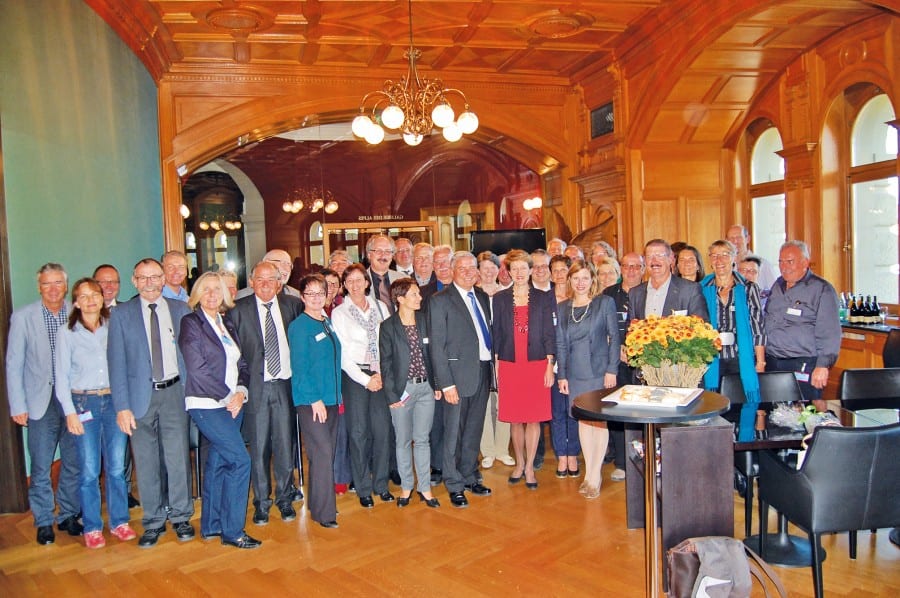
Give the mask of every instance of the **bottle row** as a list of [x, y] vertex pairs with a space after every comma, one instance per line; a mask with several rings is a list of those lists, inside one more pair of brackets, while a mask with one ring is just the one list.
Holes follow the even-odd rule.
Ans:
[[877, 300], [877, 296], [865, 296], [865, 299], [862, 294], [855, 295], [848, 293], [840, 293], [840, 306], [839, 313], [841, 321], [846, 323], [868, 325], [883, 324], [887, 313], [886, 309], [881, 307]]

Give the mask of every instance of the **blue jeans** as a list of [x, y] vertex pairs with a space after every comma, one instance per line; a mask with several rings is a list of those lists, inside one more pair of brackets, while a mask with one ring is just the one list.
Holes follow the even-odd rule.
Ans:
[[79, 476], [78, 451], [74, 436], [68, 432], [62, 409], [53, 391], [47, 410], [40, 419], [28, 419], [28, 434], [27, 445], [31, 462], [31, 477], [28, 492], [29, 502], [36, 527], [49, 526], [54, 523], [54, 495], [51, 480], [51, 469], [58, 445], [60, 450], [61, 466], [57, 496], [59, 511], [58, 521], [77, 515], [81, 509], [79, 495]]
[[101, 513], [101, 495], [99, 485], [101, 458], [105, 466], [105, 481], [110, 530], [129, 521], [126, 482], [124, 476], [124, 467], [127, 435], [120, 430], [116, 421], [117, 414], [110, 395], [103, 396], [73, 393], [72, 399], [77, 413], [91, 412], [93, 419], [83, 422], [84, 434], [75, 437], [81, 469], [80, 482], [80, 494], [85, 532], [100, 531], [104, 528]]
[[577, 456], [581, 450], [577, 420], [571, 417], [569, 409], [569, 397], [560, 392], [555, 378], [551, 391], [551, 436], [554, 452], [558, 458], [566, 456]]
[[235, 419], [225, 408], [209, 409], [190, 409], [189, 413], [201, 432], [209, 441], [209, 453], [205, 464], [202, 488], [203, 507], [201, 511], [201, 534], [207, 535], [221, 531], [223, 540], [235, 540], [243, 535], [247, 508], [250, 477], [250, 459], [241, 434], [243, 409]]

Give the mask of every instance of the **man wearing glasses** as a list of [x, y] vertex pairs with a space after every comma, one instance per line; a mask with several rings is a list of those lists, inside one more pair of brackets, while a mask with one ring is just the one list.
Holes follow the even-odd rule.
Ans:
[[[66, 300], [67, 275], [61, 264], [47, 263], [38, 270], [37, 283], [40, 300], [13, 311], [10, 324], [6, 360], [7, 390], [10, 416], [17, 425], [28, 427], [28, 450], [31, 463], [31, 475], [28, 493], [29, 503], [37, 530], [37, 543], [43, 545], [55, 543], [53, 524], [56, 518], [59, 530], [74, 536], [81, 535], [83, 528], [76, 518], [80, 510], [79, 479], [80, 466], [74, 437], [68, 432], [65, 416], [56, 397], [54, 370], [57, 330], [66, 324], [70, 306]], [[50, 470], [58, 446], [62, 464], [55, 502]], [[55, 518], [56, 501], [59, 506], [59, 516]]]
[[366, 245], [367, 256], [369, 264], [368, 275], [372, 282], [369, 292], [374, 298], [384, 302], [388, 309], [389, 314], [383, 314], [385, 318], [389, 315], [394, 313], [395, 309], [390, 294], [390, 284], [396, 280], [409, 277], [396, 271], [390, 270], [390, 266], [396, 250], [394, 242], [390, 237], [382, 234], [371, 236]]
[[274, 501], [283, 521], [291, 521], [297, 517], [291, 503], [294, 497], [293, 482], [293, 406], [291, 392], [291, 370], [287, 331], [288, 325], [303, 312], [303, 303], [295, 297], [279, 292], [281, 275], [276, 265], [268, 261], [262, 261], [253, 268], [249, 282], [254, 294], [237, 300], [230, 316], [241, 342], [242, 354], [247, 362], [250, 374], [248, 389], [250, 399], [245, 407], [243, 430], [248, 442], [251, 464], [251, 482], [254, 510], [253, 523], [264, 526], [269, 520], [269, 511], [273, 503], [273, 486], [270, 474], [270, 459], [274, 476]]
[[696, 315], [706, 321], [709, 320], [707, 308], [699, 284], [689, 280], [672, 276], [672, 267], [674, 263], [673, 253], [668, 243], [661, 239], [654, 239], [645, 244], [644, 255], [646, 267], [649, 272], [649, 280], [637, 286], [629, 291], [629, 305], [632, 311], [632, 319], [645, 319], [650, 313], [660, 316], [679, 315]]
[[164, 271], [161, 263], [153, 258], [145, 258], [134, 266], [132, 281], [139, 295], [119, 305], [111, 312], [107, 352], [110, 382], [119, 428], [131, 438], [143, 511], [142, 521], [144, 532], [137, 545], [143, 548], [153, 547], [166, 530], [165, 487], [163, 476], [167, 479], [169, 516], [179, 541], [190, 541], [195, 535], [190, 520], [194, 512], [190, 489], [188, 430], [189, 421], [184, 402], [184, 363], [176, 341], [182, 317], [191, 312], [185, 302], [163, 297]]

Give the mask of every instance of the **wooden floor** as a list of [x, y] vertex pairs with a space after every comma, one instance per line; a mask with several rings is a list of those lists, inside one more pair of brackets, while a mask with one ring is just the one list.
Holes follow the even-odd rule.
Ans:
[[[58, 533], [56, 545], [38, 547], [30, 514], [0, 516], [0, 596], [289, 596], [302, 595], [343, 596], [367, 595], [546, 596], [641, 596], [644, 592], [643, 532], [625, 527], [624, 484], [609, 481], [612, 465], [605, 466], [601, 498], [589, 502], [576, 493], [580, 480], [554, 478], [552, 459], [538, 474], [540, 486], [537, 492], [506, 484], [511, 468], [499, 464], [484, 472], [485, 484], [495, 489], [492, 497], [470, 497], [469, 509], [452, 509], [443, 489], [436, 489], [443, 507], [431, 510], [416, 502], [404, 509], [377, 501], [374, 510], [361, 509], [354, 493], [338, 498], [340, 529], [327, 530], [309, 520], [307, 510], [300, 508], [297, 520], [285, 524], [273, 510], [271, 523], [262, 528], [247, 522], [247, 532], [265, 542], [259, 550], [243, 551], [199, 539], [199, 509], [194, 521], [198, 538], [181, 544], [170, 530], [155, 548], [143, 551], [132, 542], [123, 545], [107, 534], [107, 548], [95, 551], [85, 549], [81, 539]], [[900, 550], [889, 542], [886, 529], [875, 534], [859, 532], [859, 559], [849, 560], [846, 534], [827, 536], [822, 543], [829, 554], [823, 566], [826, 596], [900, 596]], [[812, 596], [811, 569], [776, 569], [792, 596]], [[743, 500], [735, 496], [736, 534], [742, 535]], [[132, 520], [140, 534], [140, 509], [134, 509]]]

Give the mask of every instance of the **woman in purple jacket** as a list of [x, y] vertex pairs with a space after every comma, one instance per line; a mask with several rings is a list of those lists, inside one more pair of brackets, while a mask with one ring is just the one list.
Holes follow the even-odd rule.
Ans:
[[259, 547], [261, 543], [244, 532], [250, 474], [250, 461], [240, 430], [243, 417], [242, 408], [247, 399], [248, 368], [241, 354], [234, 328], [223, 311], [234, 304], [223, 279], [217, 272], [205, 272], [194, 285], [188, 303], [195, 311], [183, 317], [178, 342], [184, 357], [186, 373], [185, 400], [186, 408], [201, 432], [209, 441], [209, 451], [204, 470], [202, 493], [201, 536], [205, 539], [220, 537], [222, 544], [246, 549]]

